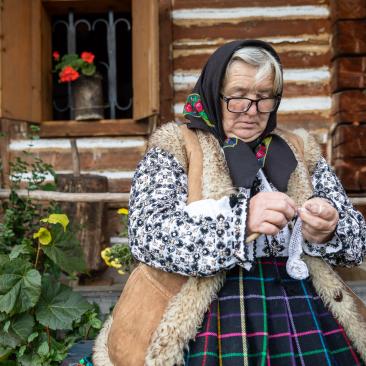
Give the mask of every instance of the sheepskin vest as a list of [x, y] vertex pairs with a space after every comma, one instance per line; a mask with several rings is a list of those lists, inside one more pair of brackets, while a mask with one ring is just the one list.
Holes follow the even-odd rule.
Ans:
[[[194, 338], [208, 308], [225, 281], [225, 271], [211, 277], [185, 277], [160, 271], [145, 265], [140, 264], [130, 278], [112, 315], [105, 323], [95, 342], [93, 360], [95, 366], [144, 366], [171, 366], [184, 364], [183, 358], [184, 348], [190, 340]], [[172, 153], [185, 169], [189, 177], [193, 170], [200, 175], [200, 192], [192, 193], [197, 199], [220, 198], [235, 191], [231, 181], [226, 163], [217, 140], [210, 134], [202, 131], [192, 132], [184, 126], [179, 127], [176, 123], [168, 123], [154, 132], [149, 141], [149, 148], [158, 147]], [[366, 322], [361, 315], [363, 305], [353, 295], [332, 268], [321, 259], [304, 255], [314, 287], [317, 292], [332, 313], [344, 328], [348, 336], [365, 362], [366, 360]], [[310, 177], [320, 156], [320, 148], [313, 138], [304, 130], [296, 130], [294, 134], [277, 129], [275, 132], [286, 141], [295, 155], [298, 164], [289, 181], [287, 194], [300, 206], [313, 194]], [[192, 149], [192, 139], [198, 139], [200, 149]], [[190, 161], [195, 162], [195, 166], [188, 166]], [[189, 159], [187, 152], [195, 155]]]

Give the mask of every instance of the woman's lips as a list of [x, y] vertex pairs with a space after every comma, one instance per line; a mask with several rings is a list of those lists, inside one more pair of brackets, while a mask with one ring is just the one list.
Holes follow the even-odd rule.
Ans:
[[237, 122], [237, 125], [240, 127], [245, 127], [243, 128], [247, 127], [246, 128], [255, 126], [256, 124], [256, 122], [248, 121], [240, 121], [242, 122]]

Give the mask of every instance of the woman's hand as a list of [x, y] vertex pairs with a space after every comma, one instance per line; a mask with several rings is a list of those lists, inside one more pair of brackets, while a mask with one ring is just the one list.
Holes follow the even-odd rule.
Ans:
[[303, 205], [299, 210], [299, 215], [302, 220], [302, 229], [303, 237], [310, 242], [315, 243], [324, 243], [330, 240], [334, 234], [339, 218], [338, 212], [327, 200], [320, 198], [312, 198], [304, 203]]
[[247, 235], [249, 236], [254, 233], [273, 235], [277, 234], [294, 216], [296, 212], [296, 204], [290, 197], [283, 193], [279, 192], [260, 192], [251, 198], [249, 206], [249, 215], [247, 223]]

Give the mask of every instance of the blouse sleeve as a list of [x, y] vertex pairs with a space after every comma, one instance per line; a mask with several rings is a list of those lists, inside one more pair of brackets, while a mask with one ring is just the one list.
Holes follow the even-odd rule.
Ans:
[[246, 256], [243, 250], [246, 217], [247, 199], [244, 194], [239, 195], [235, 203], [230, 205], [229, 198], [225, 197], [220, 200], [202, 200], [186, 205], [187, 197], [187, 175], [177, 159], [171, 154], [159, 148], [153, 148], [145, 156], [137, 168], [132, 185], [129, 208], [129, 241], [132, 254], [138, 260], [161, 270], [192, 276], [210, 276], [222, 270], [231, 268]]
[[337, 210], [339, 214], [339, 221], [333, 238], [325, 244], [319, 244], [306, 242], [304, 249], [307, 254], [314, 256], [322, 256], [329, 264], [348, 266], [357, 265], [361, 263], [366, 252], [366, 230], [365, 221], [361, 213], [355, 209], [346, 194], [338, 178], [330, 167], [322, 157], [317, 164], [312, 178], [312, 182], [314, 189], [314, 196], [327, 199]]

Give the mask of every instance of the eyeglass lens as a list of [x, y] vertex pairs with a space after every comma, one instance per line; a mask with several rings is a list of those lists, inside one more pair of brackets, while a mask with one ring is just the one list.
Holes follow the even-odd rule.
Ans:
[[[253, 102], [249, 99], [245, 98], [241, 98], [237, 99], [230, 99], [228, 103], [228, 107], [229, 111], [234, 112], [244, 112], [248, 111], [250, 107]], [[274, 110], [276, 102], [276, 98], [269, 98], [267, 99], [261, 99], [257, 101], [257, 108], [259, 112], [270, 112]]]

